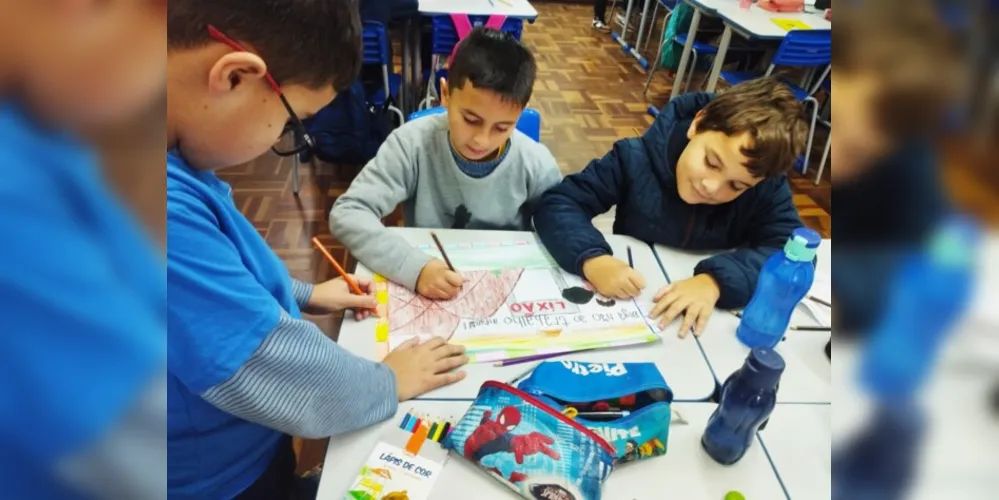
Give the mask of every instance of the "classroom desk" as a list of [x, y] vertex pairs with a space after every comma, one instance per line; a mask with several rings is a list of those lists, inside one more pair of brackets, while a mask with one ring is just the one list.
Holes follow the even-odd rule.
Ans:
[[[604, 486], [604, 497], [610, 500], [660, 500], [664, 498], [677, 498], [687, 500], [719, 500], [730, 490], [738, 490], [748, 499], [776, 499], [785, 497], [775, 473], [758, 441], [754, 442], [741, 461], [731, 466], [723, 466], [714, 462], [701, 448], [700, 438], [707, 421], [716, 405], [709, 403], [678, 403], [674, 406], [690, 424], [671, 426], [667, 454], [647, 461], [627, 464], [612, 472]], [[388, 421], [368, 429], [330, 438], [317, 499], [341, 499], [387, 426], [397, 426], [408, 409], [431, 416], [460, 418], [471, 402], [445, 401], [422, 401], [400, 404], [399, 413]], [[455, 498], [498, 499], [513, 499], [516, 495], [498, 481], [478, 470], [463, 458], [453, 455], [445, 466], [429, 497], [433, 500], [450, 500]], [[456, 496], [456, 492], [475, 492], [464, 495]]]
[[[713, 93], [729, 47], [733, 31], [748, 39], [767, 40], [782, 40], [787, 32], [772, 22], [772, 19], [798, 19], [809, 25], [811, 29], [831, 29], [831, 23], [824, 19], [822, 12], [784, 13], [773, 13], [760, 8], [755, 3], [748, 9], [741, 8], [738, 0], [683, 0], [694, 8], [694, 12], [674, 82], [684, 82], [693, 42], [697, 33], [702, 14], [721, 17], [725, 25], [705, 90]], [[680, 85], [674, 84], [670, 96], [671, 100], [679, 94]], [[811, 10], [815, 8], [806, 6]]]
[[419, 93], [423, 80], [421, 54], [421, 28], [420, 19], [425, 16], [449, 15], [454, 13], [470, 15], [501, 15], [533, 22], [538, 14], [535, 8], [526, 0], [418, 0], [418, 16], [405, 22], [403, 35], [402, 78], [405, 83], [403, 91], [403, 111], [406, 116], [416, 110], [421, 98]]
[[[830, 403], [832, 395], [831, 372], [830, 362], [825, 356], [824, 349], [831, 336], [831, 332], [788, 331], [785, 340], [774, 349], [785, 358], [786, 367], [778, 393], [778, 403]], [[749, 350], [736, 339], [735, 332], [740, 320], [734, 314], [717, 309], [712, 315], [703, 334], [697, 340], [720, 384], [743, 364]], [[713, 253], [699, 253], [685, 252], [658, 245], [654, 248], [671, 282], [691, 277], [696, 263]], [[831, 240], [824, 240], [819, 248], [817, 274], [828, 275], [831, 268]], [[792, 316], [791, 325], [817, 325], [816, 321], [805, 312], [802, 307], [798, 307]]]
[[772, 413], [765, 429], [759, 431], [759, 437], [791, 500], [817, 500], [831, 498], [831, 432], [832, 406], [825, 404], [779, 404]]
[[[677, 336], [678, 324], [661, 332], [662, 340], [652, 344], [576, 353], [557, 358], [601, 363], [622, 362], [655, 362], [673, 391], [675, 400], [700, 401], [708, 399], [714, 390], [715, 383], [710, 370], [696, 342], [690, 337], [681, 340]], [[476, 363], [465, 366], [466, 380], [428, 393], [417, 399], [474, 399], [482, 383], [487, 380], [509, 381], [523, 374], [535, 365], [528, 363], [496, 368], [492, 363]], [[666, 283], [651, 248], [643, 242], [619, 235], [612, 235], [607, 237], [616, 256], [626, 261], [629, 246], [635, 266], [646, 278], [648, 286], [639, 299], [639, 306], [646, 311], [650, 310], [654, 293]], [[376, 345], [374, 337], [374, 318], [359, 323], [348, 318], [342, 324], [339, 339], [340, 345], [359, 356], [376, 359]], [[537, 235], [526, 232], [455, 230], [434, 230], [444, 245], [477, 242], [534, 241]], [[420, 228], [391, 228], [414, 245], [433, 245], [429, 230]], [[371, 276], [371, 271], [359, 264], [355, 273], [360, 276]]]

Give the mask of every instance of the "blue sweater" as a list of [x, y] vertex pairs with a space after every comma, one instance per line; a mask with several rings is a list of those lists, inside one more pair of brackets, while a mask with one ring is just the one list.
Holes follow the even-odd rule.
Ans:
[[675, 165], [688, 142], [686, 132], [697, 112], [713, 99], [713, 93], [684, 94], [670, 102], [643, 136], [618, 141], [602, 159], [592, 161], [582, 172], [569, 176], [546, 193], [535, 208], [534, 223], [542, 241], [561, 267], [582, 276], [582, 264], [590, 258], [612, 254], [611, 248], [598, 230], [592, 226], [591, 219], [617, 205], [614, 233], [628, 235], [644, 241], [690, 250], [723, 250], [739, 248], [701, 261], [695, 268], [694, 274], [708, 273], [718, 281], [721, 291], [718, 307], [727, 309], [745, 307], [754, 292], [759, 271], [767, 258], [782, 247], [794, 229], [802, 226], [785, 176], [766, 179], [728, 203], [719, 205], [689, 205], [680, 198], [675, 181]]

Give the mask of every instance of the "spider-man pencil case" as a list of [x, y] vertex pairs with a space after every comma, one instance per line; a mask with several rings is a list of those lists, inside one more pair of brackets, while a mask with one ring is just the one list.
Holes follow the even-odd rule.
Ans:
[[495, 381], [488, 381], [483, 384], [475, 401], [457, 425], [453, 427], [442, 445], [467, 459], [527, 499], [600, 500], [601, 486], [613, 468], [613, 447], [596, 433], [528, 394], [510, 385]]
[[519, 384], [519, 388], [544, 402], [605, 438], [615, 449], [615, 464], [659, 456], [666, 453], [671, 417], [672, 392], [654, 363], [591, 363], [571, 361], [550, 361], [541, 363], [530, 376]]

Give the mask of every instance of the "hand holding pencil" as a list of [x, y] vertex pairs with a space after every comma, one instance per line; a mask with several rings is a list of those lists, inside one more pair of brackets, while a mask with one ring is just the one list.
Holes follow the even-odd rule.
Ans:
[[430, 260], [421, 271], [417, 281], [416, 291], [421, 295], [428, 298], [439, 300], [451, 300], [457, 295], [464, 283], [464, 278], [457, 272], [448, 256], [442, 243], [435, 233], [431, 232], [430, 234], [444, 261], [436, 259]]
[[[350, 309], [354, 311], [355, 319], [360, 320], [365, 319], [374, 313], [377, 306], [377, 302], [374, 295], [374, 287], [370, 280], [348, 275], [345, 277], [341, 277], [318, 284], [314, 286], [312, 295], [309, 300], [309, 306], [322, 312], [330, 313], [337, 311]], [[363, 293], [359, 295], [354, 293], [346, 279], [351, 279]]]
[[373, 287], [370, 281], [366, 279], [360, 279], [348, 274], [323, 245], [318, 238], [313, 237], [311, 241], [340, 275], [340, 277], [314, 286], [312, 294], [309, 299], [309, 307], [325, 312], [332, 312], [347, 309], [353, 309], [357, 320], [363, 320], [376, 310], [377, 302], [373, 294]]

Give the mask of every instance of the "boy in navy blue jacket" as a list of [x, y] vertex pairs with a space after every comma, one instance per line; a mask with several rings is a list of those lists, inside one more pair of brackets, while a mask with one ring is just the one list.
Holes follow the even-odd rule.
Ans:
[[698, 336], [715, 306], [725, 309], [745, 307], [755, 289], [757, 277], [765, 260], [784, 245], [791, 232], [801, 224], [785, 174], [802, 152], [806, 129], [801, 119], [801, 105], [786, 86], [769, 77], [739, 84], [718, 95], [703, 93], [687, 94], [669, 102], [643, 137], [620, 140], [605, 157], [591, 162], [582, 172], [569, 176], [545, 194], [536, 208], [534, 222], [542, 241], [560, 266], [584, 277], [603, 295], [619, 298], [636, 297], [645, 286], [643, 277], [626, 263], [613, 257], [611, 248], [590, 220], [617, 204], [614, 232], [643, 240], [689, 250], [736, 249], [701, 261], [695, 268], [693, 278], [675, 282], [659, 291], [650, 317], [661, 317], [661, 327], [683, 314], [681, 338], [693, 327]]

